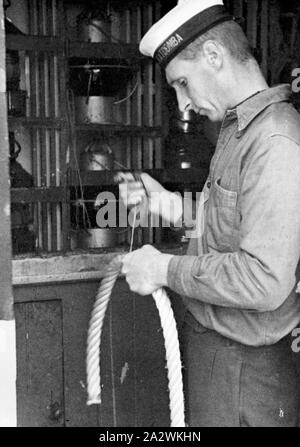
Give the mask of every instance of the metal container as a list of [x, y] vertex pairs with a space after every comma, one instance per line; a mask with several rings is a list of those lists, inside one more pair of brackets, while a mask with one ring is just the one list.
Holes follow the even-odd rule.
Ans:
[[20, 79], [20, 68], [19, 55], [18, 51], [11, 50], [7, 50], [6, 53], [6, 76], [7, 82], [13, 82], [17, 84], [19, 83]]
[[127, 85], [133, 74], [133, 70], [126, 60], [122, 59], [94, 59], [72, 58], [69, 60], [70, 76], [69, 80], [71, 88], [76, 96], [84, 96], [88, 97], [95, 96], [114, 96]]
[[85, 148], [81, 155], [80, 160], [80, 165], [82, 170], [86, 171], [112, 170], [114, 166], [114, 160], [113, 153], [109, 145], [100, 140], [96, 139], [89, 143]]
[[84, 96], [75, 96], [75, 119], [78, 124], [88, 124], [92, 123], [99, 124], [116, 124], [116, 119], [114, 111], [114, 98], [107, 96], [92, 96], [88, 97]]
[[77, 17], [77, 34], [79, 39], [83, 41], [100, 43], [103, 42], [109, 42], [111, 39], [111, 18], [109, 14], [102, 8], [94, 8], [86, 7]]
[[102, 17], [96, 18], [89, 17], [77, 22], [77, 32], [79, 40], [87, 42], [92, 42], [98, 43], [109, 42], [111, 33], [111, 22], [109, 18], [104, 16]]
[[94, 248], [107, 247], [111, 247], [115, 246], [119, 244], [119, 230], [112, 228], [95, 228], [93, 229], [83, 230], [79, 232], [78, 237], [78, 244], [79, 248]]
[[25, 91], [16, 89], [16, 90], [12, 89], [8, 89], [7, 92], [7, 101], [8, 115], [11, 116], [20, 117], [24, 117], [26, 114], [26, 102], [27, 92]]

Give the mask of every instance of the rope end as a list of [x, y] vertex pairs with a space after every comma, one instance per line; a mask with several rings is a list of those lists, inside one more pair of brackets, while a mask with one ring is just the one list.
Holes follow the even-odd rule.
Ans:
[[89, 406], [95, 404], [101, 404], [101, 400], [100, 396], [95, 397], [97, 398], [91, 398], [87, 400], [87, 405]]

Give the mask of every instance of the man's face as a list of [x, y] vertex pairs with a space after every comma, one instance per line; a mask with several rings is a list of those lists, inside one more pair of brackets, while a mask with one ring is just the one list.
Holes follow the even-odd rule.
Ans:
[[198, 114], [206, 116], [213, 122], [222, 121], [225, 113], [226, 109], [222, 103], [222, 94], [218, 87], [217, 74], [208, 62], [205, 57], [199, 56], [197, 59], [191, 60], [180, 59], [180, 56], [176, 56], [166, 67], [166, 74], [167, 82], [175, 89], [179, 108], [182, 111], [189, 109], [193, 109]]

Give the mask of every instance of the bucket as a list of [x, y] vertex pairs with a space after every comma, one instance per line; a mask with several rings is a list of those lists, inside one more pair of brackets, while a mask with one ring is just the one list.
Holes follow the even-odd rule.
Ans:
[[114, 109], [114, 98], [107, 96], [91, 96], [87, 98], [86, 96], [75, 96], [75, 116], [77, 124], [88, 124], [92, 123], [99, 124], [116, 124], [116, 119]]

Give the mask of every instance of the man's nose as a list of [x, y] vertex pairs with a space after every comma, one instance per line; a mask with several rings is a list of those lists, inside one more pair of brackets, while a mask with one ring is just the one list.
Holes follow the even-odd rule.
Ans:
[[180, 111], [180, 112], [184, 112], [192, 109], [192, 104], [190, 99], [186, 96], [179, 93], [177, 93], [177, 97], [178, 107]]

